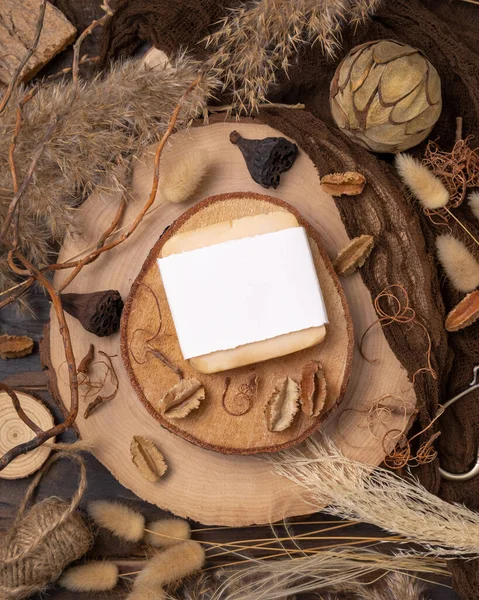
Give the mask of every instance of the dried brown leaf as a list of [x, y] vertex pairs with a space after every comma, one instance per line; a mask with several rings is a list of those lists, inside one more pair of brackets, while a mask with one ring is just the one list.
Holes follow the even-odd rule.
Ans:
[[32, 353], [34, 345], [34, 341], [30, 338], [26, 336], [17, 336], [4, 334], [0, 336], [0, 358], [3, 359], [18, 358], [26, 356]]
[[453, 332], [464, 328], [475, 322], [479, 317], [479, 290], [476, 290], [465, 296], [448, 314], [445, 323], [445, 327], [447, 331]]
[[130, 452], [132, 461], [144, 478], [151, 482], [156, 482], [164, 475], [168, 468], [165, 462], [162, 454], [154, 443], [150, 440], [142, 436], [133, 436], [130, 446]]
[[291, 425], [298, 410], [298, 402], [300, 393], [299, 386], [295, 381], [288, 377], [282, 380], [280, 384], [265, 405], [265, 414], [268, 430], [274, 432], [280, 432], [285, 430]]
[[343, 173], [335, 173], [326, 175], [321, 178], [320, 184], [323, 191], [333, 196], [347, 195], [352, 196], [359, 195], [364, 189], [366, 182], [365, 176], [358, 172], [347, 172]]
[[316, 361], [311, 361], [304, 366], [302, 373], [302, 377], [300, 387], [300, 399], [302, 410], [307, 416], [318, 417], [323, 409], [325, 405], [327, 394], [327, 383], [322, 365]]
[[200, 402], [205, 399], [205, 390], [200, 381], [194, 378], [184, 379], [170, 389], [160, 401], [158, 407], [162, 415], [168, 418], [173, 418], [177, 419], [186, 417], [191, 411], [196, 409], [200, 406]]
[[334, 267], [338, 275], [349, 276], [358, 268], [364, 265], [365, 261], [369, 256], [374, 246], [374, 238], [369, 235], [362, 235], [355, 238], [339, 252], [334, 263]]
[[90, 344], [89, 350], [82, 360], [80, 362], [78, 367], [77, 372], [82, 374], [87, 375], [89, 371], [89, 368], [93, 359], [94, 355], [94, 345]]

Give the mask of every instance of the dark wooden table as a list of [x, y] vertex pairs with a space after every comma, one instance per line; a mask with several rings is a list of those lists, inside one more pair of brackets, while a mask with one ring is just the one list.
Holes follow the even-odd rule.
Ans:
[[[0, 380], [14, 387], [32, 391], [48, 405], [58, 420], [61, 416], [47, 389], [47, 381], [40, 362], [38, 343], [42, 336], [43, 328], [49, 317], [49, 303], [44, 296], [37, 295], [30, 300], [34, 316], [22, 313], [11, 307], [0, 312], [0, 325], [1, 333], [28, 335], [36, 340], [35, 352], [28, 357], [0, 362]], [[160, 509], [140, 500], [130, 491], [121, 486], [107, 470], [91, 455], [85, 455], [88, 475], [88, 486], [82, 502], [82, 508], [93, 499], [113, 499], [127, 504], [139, 510], [150, 520], [166, 515]], [[117, 539], [100, 530], [90, 556], [102, 559], [110, 557], [119, 562], [123, 573], [139, 570], [144, 562], [145, 549], [138, 545], [119, 543]], [[38, 492], [39, 499], [53, 495], [68, 499], [75, 492], [77, 484], [77, 474], [70, 463], [56, 463], [43, 479]], [[16, 509], [29, 483], [29, 479], [10, 481], [0, 479], [0, 529], [6, 529], [16, 513]], [[271, 529], [266, 526], [262, 528], [226, 529], [195, 534], [194, 539], [217, 542], [272, 537]], [[59, 588], [53, 588], [41, 597], [57, 600], [68, 600], [86, 598], [97, 600], [108, 597], [125, 598], [130, 581], [124, 580], [112, 594], [84, 594], [68, 592]], [[344, 536], [383, 536], [382, 532], [372, 526], [362, 524], [344, 530]], [[442, 586], [434, 586], [430, 596], [432, 600], [453, 600], [457, 597], [452, 590]], [[207, 566], [222, 565], [235, 560], [234, 556], [210, 559]], [[319, 527], [313, 524], [292, 526], [299, 534]], [[73, 431], [62, 435], [62, 440], [70, 442], [76, 440]], [[319, 514], [311, 516], [311, 520], [317, 519], [326, 520], [327, 516]], [[193, 528], [201, 528], [199, 524], [192, 523]], [[450, 585], [450, 581], [446, 580], [442, 584]]]
[[[36, 347], [33, 355], [19, 359], [0, 362], [0, 379], [13, 387], [30, 390], [47, 404], [58, 421], [62, 417], [48, 392], [46, 376], [42, 371], [38, 349], [38, 343], [42, 336], [44, 324], [49, 320], [49, 303], [43, 295], [37, 295], [30, 299], [33, 315], [18, 312], [15, 308], [9, 307], [0, 312], [0, 333], [28, 335], [36, 340]], [[88, 486], [82, 501], [82, 509], [90, 501], [96, 499], [113, 499], [127, 504], [139, 510], [151, 521], [166, 515], [162, 510], [139, 499], [130, 491], [121, 486], [107, 470], [92, 455], [85, 455], [88, 475]], [[89, 556], [102, 559], [109, 557], [120, 563], [123, 573], [139, 570], [144, 562], [145, 547], [120, 542], [115, 538], [100, 530], [97, 535], [95, 544]], [[77, 474], [70, 464], [56, 463], [43, 480], [38, 491], [38, 499], [54, 495], [67, 499], [75, 492], [77, 484]], [[8, 481], [0, 479], [0, 530], [7, 528], [14, 517], [17, 508], [31, 479]], [[52, 0], [80, 30], [102, 14], [100, 0]], [[219, 531], [196, 533], [193, 538], [205, 541], [226, 542], [272, 536], [271, 528], [266, 527], [260, 528], [224, 529]], [[73, 593], [54, 587], [40, 597], [55, 600], [115, 598], [125, 598], [131, 582], [125, 579], [116, 590], [109, 594], [87, 594]], [[43, 72], [47, 75], [56, 72], [71, 64], [71, 51], [66, 51], [50, 63]], [[363, 524], [346, 529], [344, 536], [360, 535], [380, 537], [384, 534], [374, 527]], [[453, 600], [457, 597], [449, 587], [432, 586], [430, 600]], [[91, 56], [98, 54], [98, 31], [85, 42], [84, 51]], [[219, 565], [235, 560], [235, 556], [209, 559], [207, 566]], [[313, 524], [292, 526], [299, 534], [317, 527]], [[61, 441], [75, 442], [74, 432], [68, 432], [62, 436]], [[311, 516], [311, 520], [317, 519], [326, 520], [327, 516], [319, 514]], [[200, 529], [201, 525], [192, 523], [192, 527]], [[443, 584], [447, 586], [452, 583], [446, 579]]]

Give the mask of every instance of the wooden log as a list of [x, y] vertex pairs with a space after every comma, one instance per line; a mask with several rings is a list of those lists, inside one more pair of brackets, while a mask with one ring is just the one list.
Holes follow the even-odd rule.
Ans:
[[[86, 420], [81, 413], [88, 402], [82, 389], [80, 416], [76, 422], [82, 438], [91, 442], [93, 453], [121, 483], [142, 498], [182, 516], [208, 524], [235, 526], [271, 522], [311, 512], [313, 508], [301, 498], [297, 486], [275, 475], [270, 464], [254, 456], [224, 455], [194, 445], [162, 427], [141, 403], [130, 383], [126, 370], [119, 357], [113, 359], [119, 381], [119, 390], [115, 399], [101, 407]], [[207, 155], [211, 167], [195, 196], [187, 204], [168, 204], [163, 201], [160, 190], [155, 204], [135, 235], [113, 251], [102, 256], [87, 268], [68, 288], [68, 292], [89, 292], [107, 288], [118, 289], [125, 300], [147, 256], [165, 228], [197, 202], [215, 194], [238, 192], [264, 193], [264, 189], [252, 181], [240, 152], [229, 141], [229, 132], [236, 127], [246, 138], [262, 138], [281, 134], [269, 126], [241, 122], [234, 125], [223, 123], [181, 131], [173, 135], [162, 157], [160, 172], [179, 161], [184, 151], [199, 150]], [[385, 451], [382, 440], [388, 431], [405, 429], [417, 402], [410, 381], [387, 343], [382, 328], [378, 325], [369, 332], [365, 351], [375, 362], [367, 362], [360, 354], [356, 343], [348, 388], [341, 404], [321, 427], [339, 446], [346, 455], [372, 465], [379, 464], [396, 440], [389, 440]], [[306, 153], [300, 150], [296, 163], [282, 178], [278, 190], [268, 190], [268, 194], [292, 204], [320, 235], [329, 257], [334, 259], [337, 253], [349, 240], [333, 198], [322, 191], [316, 169]], [[83, 235], [66, 239], [59, 258], [65, 260], [95, 246], [101, 233], [109, 226], [116, 211], [121, 193], [93, 193], [76, 213]], [[370, 294], [358, 272], [340, 280], [350, 308], [356, 339], [378, 318]], [[169, 467], [168, 474], [156, 484], [142, 478], [131, 461], [129, 447], [133, 435], [142, 435], [152, 440], [162, 452]], [[135, 163], [130, 200], [121, 226], [131, 223], [151, 189], [153, 147]], [[91, 343], [111, 355], [120, 354], [120, 334], [100, 339], [85, 331], [77, 321], [67, 315], [75, 353], [79, 361], [85, 355]], [[56, 318], [52, 312], [50, 336], [51, 376], [56, 373], [58, 390], [67, 408], [70, 400], [65, 369], [65, 361]], [[373, 418], [380, 397], [386, 394], [395, 394], [405, 399], [403, 405], [385, 397], [380, 404], [390, 408], [388, 416], [383, 409], [379, 418]], [[54, 280], [58, 286], [67, 272], [58, 272]]]
[[[0, 7], [0, 55], [2, 59], [0, 63], [0, 81], [5, 83], [9, 82], [15, 69], [31, 45], [34, 37], [41, 4], [41, 0], [2, 0]], [[62, 12], [47, 1], [43, 27], [38, 46], [21, 73], [21, 80], [28, 81], [48, 62], [74, 40], [76, 33], [76, 29], [67, 19]]]

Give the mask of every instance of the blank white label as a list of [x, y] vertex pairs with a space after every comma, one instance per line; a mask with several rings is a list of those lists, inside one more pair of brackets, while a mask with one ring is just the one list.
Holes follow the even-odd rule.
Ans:
[[327, 323], [327, 315], [310, 248], [304, 228], [294, 227], [275, 232], [226, 242], [158, 259], [158, 264], [184, 359], [187, 359], [260, 341]]

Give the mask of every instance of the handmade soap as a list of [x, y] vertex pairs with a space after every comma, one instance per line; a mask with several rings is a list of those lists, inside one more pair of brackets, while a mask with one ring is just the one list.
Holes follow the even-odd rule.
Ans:
[[[221, 350], [190, 358], [190, 362], [194, 368], [203, 373], [213, 373], [246, 365], [293, 353], [322, 342], [326, 334], [325, 324], [287, 333], [270, 338], [242, 345], [226, 350]], [[178, 234], [166, 242], [161, 253], [161, 258], [223, 243], [300, 227], [293, 214], [282, 211], [245, 217], [231, 221], [220, 223], [188, 232]]]

